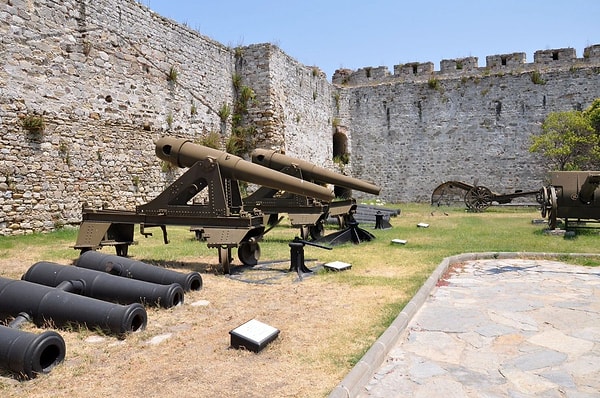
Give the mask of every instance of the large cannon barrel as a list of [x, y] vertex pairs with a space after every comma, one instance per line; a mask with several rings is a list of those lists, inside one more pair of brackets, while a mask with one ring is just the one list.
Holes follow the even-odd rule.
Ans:
[[123, 304], [128, 304], [138, 302], [143, 304], [156, 305], [167, 308], [182, 304], [184, 300], [184, 292], [182, 287], [178, 282], [166, 285], [121, 277], [90, 269], [68, 266], [43, 261], [33, 264], [23, 276], [22, 280], [53, 287], [61, 286], [65, 290], [85, 296], [107, 301], [117, 302]]
[[191, 166], [199, 161], [210, 159], [218, 163], [223, 176], [230, 179], [252, 183], [270, 188], [297, 194], [329, 202], [334, 198], [333, 192], [327, 188], [253, 163], [231, 154], [211, 148], [196, 144], [188, 140], [171, 137], [162, 137], [155, 144], [157, 157], [183, 168]]
[[202, 278], [198, 272], [183, 273], [163, 268], [139, 261], [134, 260], [119, 256], [106, 254], [95, 251], [86, 251], [80, 255], [75, 264], [78, 267], [108, 273], [120, 277], [124, 277], [158, 284], [167, 285], [175, 283], [179, 284], [186, 291], [202, 289]]
[[252, 154], [252, 162], [272, 169], [281, 170], [287, 167], [298, 167], [302, 173], [302, 177], [308, 180], [324, 183], [328, 183], [337, 186], [377, 195], [379, 195], [381, 188], [371, 183], [331, 171], [313, 164], [309, 162], [284, 155], [273, 150], [255, 149]]
[[66, 349], [64, 340], [59, 334], [53, 331], [47, 331], [40, 334], [35, 334], [0, 325], [0, 367], [11, 371], [22, 377], [33, 378], [40, 374], [47, 373], [55, 366], [64, 360]]
[[579, 197], [580, 201], [584, 203], [588, 203], [592, 202], [594, 193], [600, 184], [600, 174], [589, 174], [580, 188]]
[[124, 305], [111, 303], [96, 299], [67, 292], [59, 289], [21, 280], [13, 280], [0, 277], [0, 317], [16, 316], [17, 314], [24, 313], [28, 314], [36, 324], [42, 325], [49, 320], [59, 327], [73, 322], [83, 324], [90, 328], [98, 328], [118, 334], [123, 334], [140, 330], [145, 328], [147, 321], [147, 314], [145, 308], [139, 303]]

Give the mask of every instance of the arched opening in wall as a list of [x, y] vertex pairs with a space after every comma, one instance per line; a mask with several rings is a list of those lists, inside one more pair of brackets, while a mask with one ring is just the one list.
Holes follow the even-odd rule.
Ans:
[[[338, 126], [333, 136], [333, 160], [340, 168], [343, 171], [345, 165], [349, 163], [350, 155], [348, 151], [348, 141], [347, 136], [343, 130], [343, 127]], [[339, 198], [351, 198], [351, 189], [335, 186], [334, 191], [335, 196]]]

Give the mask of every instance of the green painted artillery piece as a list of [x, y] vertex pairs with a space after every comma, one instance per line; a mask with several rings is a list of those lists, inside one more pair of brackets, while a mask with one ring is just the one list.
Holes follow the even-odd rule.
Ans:
[[[164, 191], [148, 203], [136, 207], [135, 211], [83, 208], [81, 225], [75, 248], [82, 251], [95, 250], [108, 245], [116, 247], [117, 255], [126, 256], [129, 245], [133, 244], [134, 226], [139, 223], [141, 235], [146, 235], [145, 228], [160, 227], [163, 233], [164, 242], [168, 243], [166, 225], [178, 225], [201, 229], [208, 247], [218, 249], [219, 261], [225, 273], [229, 273], [232, 248], [238, 248], [238, 257], [244, 265], [256, 265], [260, 256], [259, 242], [265, 231], [263, 214], [260, 210], [244, 206], [240, 192], [239, 181], [247, 182], [325, 201], [331, 201], [334, 195], [329, 189], [265, 167], [246, 161], [239, 157], [194, 143], [188, 140], [164, 136], [155, 143], [155, 154], [161, 159], [188, 170]], [[207, 203], [194, 203], [193, 198], [201, 193], [206, 193]]]
[[597, 192], [600, 182], [600, 171], [558, 171], [550, 173], [550, 184], [541, 189], [541, 211], [542, 217], [548, 217], [548, 224], [550, 229], [557, 228], [559, 218], [564, 220], [566, 230], [570, 220], [577, 223], [586, 222], [596, 222], [600, 221], [600, 196]]

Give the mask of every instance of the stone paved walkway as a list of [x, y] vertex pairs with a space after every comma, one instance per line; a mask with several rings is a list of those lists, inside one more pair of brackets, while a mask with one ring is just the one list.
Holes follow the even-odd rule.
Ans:
[[468, 261], [452, 268], [433, 290], [425, 302], [412, 319], [369, 382], [362, 389], [358, 397], [441, 397], [445, 398], [464, 397], [600, 397], [600, 269], [570, 265], [550, 260], [493, 259]]

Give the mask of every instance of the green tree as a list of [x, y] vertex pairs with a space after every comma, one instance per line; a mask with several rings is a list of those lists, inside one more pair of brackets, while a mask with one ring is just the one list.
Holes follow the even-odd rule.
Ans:
[[593, 101], [592, 105], [583, 112], [583, 114], [589, 121], [592, 127], [595, 129], [596, 133], [600, 135], [600, 98], [598, 98]]
[[547, 116], [542, 125], [543, 134], [532, 137], [532, 144], [529, 148], [530, 152], [538, 152], [547, 159], [552, 169], [557, 170], [576, 170], [585, 169], [597, 162], [598, 144], [598, 135], [592, 126], [588, 117], [579, 111], [552, 112]]

